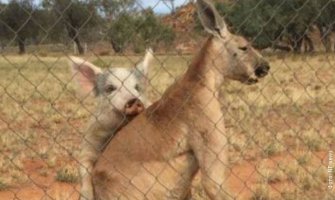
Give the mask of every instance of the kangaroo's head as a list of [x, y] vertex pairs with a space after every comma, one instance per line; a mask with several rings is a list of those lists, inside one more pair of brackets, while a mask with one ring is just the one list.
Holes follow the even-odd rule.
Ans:
[[219, 14], [213, 5], [207, 0], [198, 0], [197, 2], [199, 18], [205, 30], [212, 35], [213, 44], [212, 44], [215, 51], [211, 52], [212, 63], [223, 77], [239, 81], [246, 84], [252, 84], [258, 82], [259, 79], [267, 75], [270, 68], [268, 63], [257, 50], [253, 48], [249, 42], [244, 38], [234, 34], [229, 31], [223, 18]]

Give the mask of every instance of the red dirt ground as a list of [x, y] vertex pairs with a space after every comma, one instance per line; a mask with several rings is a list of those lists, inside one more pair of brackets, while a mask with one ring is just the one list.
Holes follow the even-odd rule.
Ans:
[[[41, 175], [39, 171], [45, 167], [44, 161], [26, 161], [24, 164], [25, 171], [29, 176], [29, 185], [23, 185], [16, 187], [14, 187], [4, 191], [0, 191], [0, 200], [31, 200], [50, 199], [61, 200], [65, 199], [72, 200], [77, 200], [78, 198], [79, 185], [75, 184], [63, 183], [55, 181], [55, 173], [50, 173], [46, 176]], [[260, 161], [251, 161], [249, 162], [245, 161], [242, 163], [234, 166], [231, 171], [228, 178], [228, 184], [236, 199], [249, 199], [254, 192], [254, 188], [260, 176], [256, 170], [256, 166]], [[270, 158], [262, 159], [268, 168], [277, 168], [278, 162], [282, 161], [289, 162], [295, 160], [294, 157], [287, 155], [278, 155]], [[277, 193], [281, 191], [286, 187], [293, 185], [287, 181], [280, 181], [282, 182], [270, 183], [272, 193]], [[325, 159], [327, 159], [327, 152], [316, 152], [312, 162], [317, 164], [321, 163], [325, 163]], [[200, 177], [196, 176], [195, 185], [199, 182]]]
[[0, 200], [33, 200], [50, 199], [61, 200], [65, 199], [72, 200], [78, 199], [79, 196], [77, 190], [78, 192], [79, 187], [78, 185], [58, 182], [55, 181], [55, 173], [49, 173], [45, 176], [41, 175], [40, 170], [45, 168], [46, 164], [42, 161], [31, 160], [24, 162], [24, 168], [25, 172], [28, 176], [28, 181], [30, 184], [18, 186], [0, 192]]

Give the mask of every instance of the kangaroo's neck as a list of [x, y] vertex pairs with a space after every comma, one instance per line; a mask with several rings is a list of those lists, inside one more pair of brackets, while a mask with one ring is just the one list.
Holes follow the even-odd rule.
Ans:
[[199, 108], [205, 109], [209, 105], [209, 101], [213, 106], [215, 103], [215, 110], [220, 109], [219, 102], [215, 100], [218, 98], [219, 87], [222, 82], [221, 78], [222, 76], [216, 67], [213, 63], [213, 59], [218, 55], [214, 42], [214, 38], [210, 37], [205, 43], [201, 50], [193, 60], [183, 77], [176, 82], [169, 88], [165, 92], [161, 100], [157, 102], [146, 111], [149, 116], [158, 121], [165, 120], [169, 118], [174, 118], [174, 116], [187, 116], [187, 117], [198, 114], [186, 114], [191, 112], [193, 113], [199, 111]]
[[187, 81], [196, 82], [200, 83], [204, 85], [209, 89], [216, 92], [219, 88], [223, 81], [223, 77], [218, 68], [221, 66], [216, 66], [215, 60], [219, 54], [220, 49], [218, 47], [215, 43], [215, 37], [209, 37], [197, 55], [193, 60], [186, 73], [184, 77]]

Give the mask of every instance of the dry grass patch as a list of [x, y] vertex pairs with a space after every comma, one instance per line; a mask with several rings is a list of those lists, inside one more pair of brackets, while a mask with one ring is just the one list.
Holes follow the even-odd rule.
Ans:
[[9, 186], [8, 181], [4, 180], [2, 177], [0, 180], [0, 192], [1, 190], [5, 190], [5, 189], [9, 188]]
[[263, 184], [256, 186], [250, 199], [251, 200], [268, 200], [272, 199], [271, 195], [270, 194], [268, 186], [267, 186]]
[[56, 178], [55, 178], [57, 181], [71, 183], [77, 183], [79, 180], [79, 173], [77, 168], [73, 166], [69, 165], [67, 165], [58, 170], [56, 174]]
[[[303, 199], [309, 197], [322, 199], [327, 193], [327, 184], [326, 180], [324, 155], [319, 153], [328, 151], [335, 138], [335, 86], [334, 82], [335, 72], [335, 57], [326, 54], [306, 57], [299, 55], [272, 56], [268, 57], [271, 62], [271, 73], [257, 85], [248, 86], [232, 81], [227, 81], [222, 88], [221, 100], [229, 141], [229, 161], [232, 168], [249, 169], [250, 163], [259, 163], [265, 160], [275, 160], [275, 164], [263, 166], [259, 171], [264, 177], [255, 183], [251, 182], [252, 188], [258, 188], [255, 193], [242, 191], [239, 199], [268, 199], [282, 194], [280, 198]], [[0, 182], [5, 188], [25, 183], [30, 184], [29, 180], [21, 177], [37, 172], [42, 176], [54, 176], [55, 180], [78, 183], [76, 156], [80, 150], [79, 145], [86, 122], [94, 111], [95, 100], [90, 96], [83, 98], [75, 93], [76, 88], [69, 69], [67, 57], [55, 57], [27, 55], [25, 56], [8, 56], [0, 58], [0, 177], [10, 177]], [[158, 56], [149, 71], [150, 86], [147, 94], [153, 101], [158, 99], [168, 86], [172, 84], [186, 69], [192, 56]], [[104, 67], [113, 66], [131, 67], [140, 60], [140, 56], [108, 56], [97, 58], [88, 56], [88, 60]], [[34, 159], [42, 160], [47, 169], [37, 169], [27, 170], [22, 162]], [[194, 188], [195, 199], [204, 199], [202, 188]], [[248, 181], [247, 174], [236, 187], [244, 188], [242, 181]], [[288, 191], [285, 185], [291, 187]], [[291, 159], [285, 160], [288, 155]], [[65, 167], [59, 168], [65, 163]]]
[[257, 181], [260, 183], [268, 184], [282, 182], [280, 181], [284, 181], [288, 178], [287, 177], [284, 171], [280, 169], [276, 168], [270, 168], [263, 165], [262, 165], [258, 167], [257, 171], [260, 176], [259, 180]]

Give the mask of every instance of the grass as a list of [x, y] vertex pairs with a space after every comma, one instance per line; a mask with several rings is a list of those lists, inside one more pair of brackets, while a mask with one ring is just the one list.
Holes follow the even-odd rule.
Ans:
[[296, 159], [299, 165], [302, 166], [306, 165], [310, 162], [311, 158], [311, 157], [310, 153], [304, 153], [304, 154], [298, 157], [296, 158], [298, 159]]
[[266, 185], [259, 185], [261, 186], [257, 186], [254, 192], [254, 193], [250, 199], [251, 200], [270, 200], [271, 198], [270, 193], [269, 195], [269, 190]]
[[0, 191], [7, 189], [9, 187], [8, 183], [4, 180], [0, 179]]
[[272, 142], [266, 145], [264, 145], [264, 147], [263, 152], [265, 157], [277, 155], [275, 154], [278, 154], [283, 151], [283, 147], [282, 147], [281, 143], [277, 142]]
[[[327, 191], [328, 177], [326, 172], [327, 162], [327, 152], [335, 137], [335, 67], [335, 58], [328, 54], [306, 56], [301, 55], [273, 56], [268, 57], [272, 67], [270, 75], [256, 85], [248, 86], [228, 80], [222, 88], [221, 98], [229, 143], [229, 160], [231, 169], [243, 169], [236, 180], [228, 180], [233, 187], [232, 191], [237, 199], [299, 199], [334, 197]], [[66, 57], [11, 56], [0, 57], [0, 177], [6, 177], [6, 180], [0, 180], [0, 191], [10, 187], [23, 187], [40, 178], [49, 178], [55, 181], [78, 183], [78, 177], [76, 157], [80, 149], [80, 141], [87, 121], [94, 109], [94, 97], [82, 98], [76, 95], [76, 87], [71, 77]], [[158, 99], [169, 85], [186, 70], [187, 64], [191, 61], [191, 56], [158, 56], [156, 61], [149, 71], [150, 81], [148, 95], [153, 101]], [[140, 60], [140, 57], [110, 56], [106, 57], [88, 57], [89, 60], [101, 66], [121, 66], [130, 67]], [[195, 186], [195, 199], [204, 199], [202, 190]], [[39, 161], [43, 167], [27, 164], [32, 161]], [[243, 170], [252, 172], [243, 175]], [[23, 178], [31, 174], [30, 178]], [[250, 178], [252, 173], [255, 178]], [[259, 163], [263, 163], [260, 168]]]
[[62, 182], [73, 183], [77, 183], [79, 180], [79, 174], [77, 168], [76, 168], [72, 166], [66, 166], [57, 171], [55, 179], [58, 181]]
[[260, 165], [262, 166], [259, 166], [258, 170], [257, 170], [260, 176], [259, 183], [269, 183], [267, 184], [282, 182], [280, 181], [285, 181], [287, 177], [284, 171], [280, 169], [275, 169], [264, 166]]

